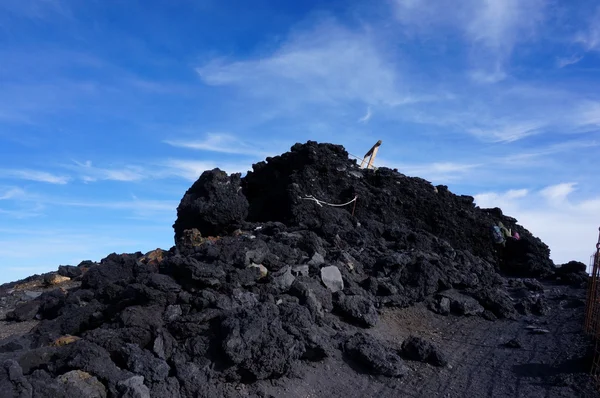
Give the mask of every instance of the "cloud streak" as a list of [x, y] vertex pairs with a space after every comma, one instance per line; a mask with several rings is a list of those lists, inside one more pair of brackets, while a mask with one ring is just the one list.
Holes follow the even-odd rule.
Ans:
[[258, 149], [255, 145], [245, 142], [230, 134], [216, 133], [207, 133], [204, 139], [194, 140], [165, 140], [164, 142], [171, 146], [203, 151], [220, 153], [244, 155], [258, 157], [263, 157], [268, 156], [268, 152]]
[[373, 38], [366, 32], [353, 32], [331, 21], [323, 21], [311, 30], [293, 32], [282, 46], [270, 54], [266, 54], [260, 58], [240, 61], [214, 60], [197, 68], [196, 72], [205, 84], [213, 86], [233, 86], [243, 89], [245, 94], [255, 97], [276, 99], [289, 103], [317, 103], [334, 104], [340, 101], [361, 101], [368, 104], [400, 105], [422, 100], [406, 91], [408, 83], [402, 79], [397, 70], [378, 47]]
[[367, 109], [366, 114], [359, 119], [358, 122], [361, 123], [365, 124], [368, 123], [372, 116], [372, 114], [371, 107], [367, 107]]
[[70, 181], [70, 177], [60, 175], [56, 175], [48, 172], [26, 169], [0, 169], [0, 177], [5, 178], [25, 180], [48, 183], [51, 184], [57, 184], [62, 185], [66, 184]]

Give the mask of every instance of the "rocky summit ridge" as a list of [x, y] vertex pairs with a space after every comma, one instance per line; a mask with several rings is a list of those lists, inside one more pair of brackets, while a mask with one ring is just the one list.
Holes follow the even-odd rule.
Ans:
[[[544, 316], [550, 307], [543, 294], [545, 283], [566, 284], [581, 289], [587, 281], [584, 264], [573, 262], [557, 268], [550, 259], [548, 246], [499, 209], [481, 209], [475, 205], [473, 197], [453, 194], [445, 187], [383, 167], [374, 170], [361, 169], [342, 146], [310, 142], [294, 145], [289, 152], [258, 162], [245, 177], [216, 169], [204, 172], [182, 197], [174, 225], [175, 245], [168, 251], [158, 249], [150, 253], [110, 254], [98, 263], [85, 262], [77, 266], [63, 266], [55, 273], [0, 287], [5, 306], [12, 302], [4, 323], [10, 325], [35, 321], [32, 330], [0, 339], [0, 390], [15, 397], [173, 397], [266, 396], [262, 381], [292, 377], [301, 364], [318, 364], [329, 358], [342, 358], [350, 363], [349, 371], [400, 380], [413, 372], [407, 364], [415, 360], [441, 367], [448, 366], [447, 352], [424, 336], [411, 336], [395, 346], [369, 332], [379, 325], [382, 312], [421, 305], [436, 316], [477, 317], [486, 322], [504, 322], [526, 316]], [[490, 227], [500, 221], [520, 234], [520, 240], [509, 239], [504, 247], [494, 243]], [[27, 283], [40, 287], [39, 295]]]

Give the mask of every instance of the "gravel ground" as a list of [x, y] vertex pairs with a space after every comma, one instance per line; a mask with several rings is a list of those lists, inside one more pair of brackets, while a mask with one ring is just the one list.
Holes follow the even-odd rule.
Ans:
[[[594, 397], [600, 396], [594, 388], [588, 373], [591, 361], [588, 356], [589, 340], [582, 334], [584, 290], [565, 287], [546, 285], [546, 294], [551, 310], [547, 316], [522, 317], [516, 320], [487, 321], [479, 317], [442, 316], [434, 314], [421, 305], [406, 309], [384, 311], [380, 323], [369, 333], [398, 347], [404, 338], [411, 334], [416, 334], [435, 342], [446, 354], [450, 364], [443, 369], [416, 362], [406, 361], [412, 370], [408, 376], [400, 379], [369, 376], [356, 371], [339, 356], [311, 366], [303, 363], [295, 369], [294, 377], [280, 379], [274, 382], [263, 382], [260, 387], [265, 394], [280, 397], [355, 397], [359, 396], [382, 397]], [[548, 330], [548, 334], [534, 334], [527, 326], [535, 325]], [[511, 339], [519, 340], [522, 348], [508, 348], [503, 345]]]

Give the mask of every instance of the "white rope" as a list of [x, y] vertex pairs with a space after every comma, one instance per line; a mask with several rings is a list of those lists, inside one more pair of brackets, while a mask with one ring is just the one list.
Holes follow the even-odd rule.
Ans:
[[334, 207], [341, 207], [346, 206], [356, 201], [358, 196], [356, 196], [350, 201], [346, 203], [342, 204], [334, 204], [330, 203], [320, 200], [316, 199], [315, 197], [311, 195], [307, 195], [307, 197], [301, 198], [299, 199], [308, 200], [312, 200], [320, 206], [321, 206], [322, 208], [323, 204]]

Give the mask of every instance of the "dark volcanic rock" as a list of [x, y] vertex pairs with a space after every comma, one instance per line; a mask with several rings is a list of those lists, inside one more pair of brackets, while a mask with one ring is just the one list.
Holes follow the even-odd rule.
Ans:
[[0, 372], [0, 390], [5, 397], [26, 398], [32, 397], [32, 387], [29, 381], [24, 377], [22, 368], [15, 360], [7, 360], [2, 365]]
[[[406, 307], [425, 300], [439, 314], [476, 315], [489, 319], [517, 317], [518, 313], [506, 290], [502, 272], [522, 277], [553, 276], [566, 283], [583, 283], [581, 265], [552, 266], [547, 246], [499, 209], [479, 209], [471, 197], [453, 195], [447, 188], [382, 167], [375, 170], [362, 170], [340, 145], [309, 143], [293, 145], [291, 151], [256, 164], [245, 178], [215, 170], [204, 172], [182, 197], [174, 226], [176, 245], [166, 252], [159, 249], [149, 253], [111, 254], [98, 263], [84, 262], [77, 267], [61, 266], [58, 274], [81, 281], [81, 286], [44, 292], [19, 293], [15, 283], [2, 286], [0, 292], [15, 292], [28, 300], [6, 316], [10, 321], [42, 319], [30, 333], [0, 343], [3, 362], [0, 390], [16, 396], [64, 397], [92, 395], [115, 397], [201, 397], [251, 395], [256, 391], [242, 383], [270, 384], [261, 380], [282, 377], [295, 370], [299, 361], [335, 361], [341, 348], [346, 359], [361, 371], [395, 378], [409, 372], [397, 352], [368, 334], [356, 333], [357, 327], [376, 327], [383, 307]], [[517, 300], [517, 309], [525, 313], [544, 313], [543, 287], [533, 279], [509, 284], [508, 289], [524, 292]], [[436, 347], [422, 339], [411, 338], [404, 342], [402, 356], [439, 365], [446, 362]], [[508, 241], [505, 248], [494, 245], [489, 228], [499, 221], [520, 233], [521, 241]], [[54, 344], [67, 334], [81, 339], [66, 338], [71, 344]], [[328, 206], [349, 202], [349, 206]]]
[[237, 228], [241, 222], [245, 220], [248, 213], [248, 202], [245, 196], [241, 194], [240, 179], [240, 173], [229, 176], [218, 168], [211, 171], [205, 171], [195, 183], [185, 193], [177, 210], [177, 219], [174, 224], [175, 238], [177, 243], [185, 230], [194, 228], [198, 229], [203, 236], [215, 236], [230, 232]]
[[378, 341], [368, 334], [360, 333], [351, 337], [344, 343], [343, 348], [345, 354], [351, 359], [366, 369], [366, 371], [372, 374], [393, 377], [399, 377], [408, 374], [408, 369], [401, 358], [395, 352]]
[[32, 301], [26, 302], [20, 305], [13, 311], [9, 312], [5, 317], [9, 320], [13, 320], [21, 322], [31, 320], [36, 316], [42, 305], [42, 301], [38, 300], [34, 300]]
[[587, 268], [585, 264], [577, 261], [572, 261], [565, 264], [559, 265], [555, 270], [554, 278], [561, 282], [561, 283], [581, 287], [585, 287], [589, 278], [589, 276], [586, 270]]
[[377, 311], [370, 300], [361, 296], [348, 296], [340, 295], [340, 296], [337, 302], [337, 307], [342, 314], [350, 320], [362, 325], [360, 326], [372, 327], [377, 324], [379, 317]]
[[68, 277], [72, 279], [81, 276], [83, 272], [81, 268], [79, 267], [74, 266], [70, 265], [62, 265], [58, 267], [58, 274], [62, 276]]
[[448, 364], [444, 354], [433, 344], [421, 338], [415, 336], [411, 336], [402, 343], [402, 356], [407, 359], [429, 363], [435, 366], [444, 366]]
[[302, 356], [305, 350], [290, 334], [285, 331], [284, 326], [279, 316], [278, 306], [266, 304], [261, 306], [243, 310], [225, 319], [222, 324], [224, 338], [223, 343], [223, 349], [228, 359], [234, 364], [257, 379], [262, 379], [279, 375], [283, 375], [292, 362]]

